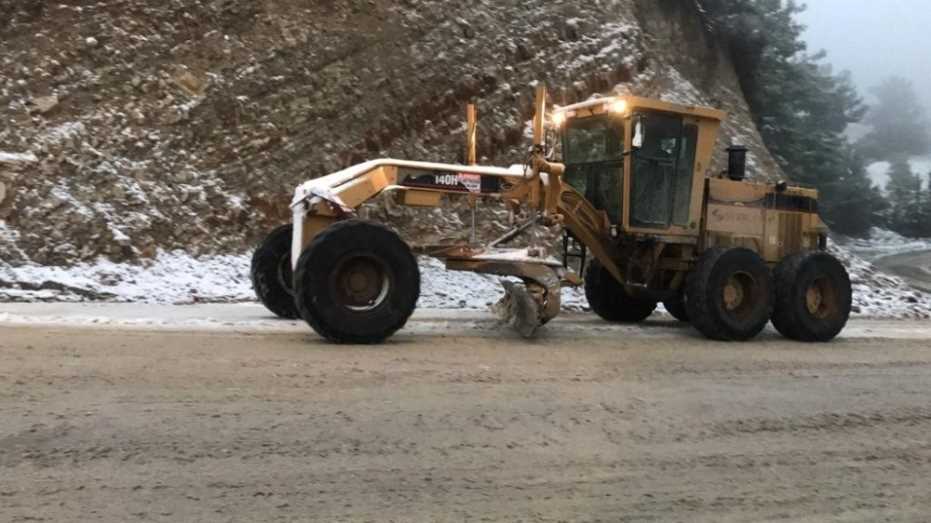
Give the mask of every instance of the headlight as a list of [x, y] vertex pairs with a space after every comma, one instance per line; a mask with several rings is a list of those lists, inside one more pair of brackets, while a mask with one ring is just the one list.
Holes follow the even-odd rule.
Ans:
[[627, 102], [624, 100], [616, 100], [610, 104], [609, 109], [611, 112], [618, 113], [625, 113], [627, 109]]
[[552, 120], [553, 124], [557, 127], [561, 127], [565, 121], [566, 117], [565, 112], [561, 111], [557, 111], [553, 113]]

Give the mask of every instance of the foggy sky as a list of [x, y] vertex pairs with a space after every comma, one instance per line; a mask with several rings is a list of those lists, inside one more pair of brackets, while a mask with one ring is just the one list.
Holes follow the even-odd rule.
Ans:
[[861, 93], [869, 101], [868, 89], [880, 83], [883, 78], [895, 74], [911, 79], [926, 109], [931, 112], [931, 0], [807, 0], [808, 9], [800, 19], [809, 28], [805, 35], [811, 52], [823, 49], [828, 52], [827, 61], [842, 69], [850, 70]]

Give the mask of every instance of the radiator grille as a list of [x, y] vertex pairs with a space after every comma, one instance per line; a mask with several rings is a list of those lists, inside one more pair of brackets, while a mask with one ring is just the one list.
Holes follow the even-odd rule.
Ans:
[[802, 229], [802, 215], [795, 213], [780, 213], [779, 226], [781, 254], [782, 257], [796, 253], [801, 251]]

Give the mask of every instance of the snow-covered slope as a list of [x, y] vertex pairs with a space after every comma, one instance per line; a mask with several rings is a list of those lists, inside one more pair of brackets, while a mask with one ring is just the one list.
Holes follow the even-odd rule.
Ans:
[[[903, 279], [883, 273], [871, 263], [852, 253], [849, 249], [832, 243], [830, 247], [831, 252], [841, 260], [848, 269], [852, 283], [854, 300], [853, 309], [853, 316], [877, 318], [931, 318], [931, 295], [910, 287]], [[869, 248], [868, 251], [875, 252], [877, 248]]]
[[[444, 161], [457, 161], [463, 140], [462, 111], [465, 101], [478, 101], [480, 112], [479, 152], [491, 163], [506, 164], [523, 160], [526, 150], [523, 128], [532, 115], [532, 82], [546, 81], [560, 105], [602, 94], [624, 92], [722, 108], [728, 112], [715, 169], [720, 169], [724, 147], [735, 142], [750, 146], [749, 168], [757, 178], [775, 178], [779, 171], [760, 139], [728, 55], [697, 17], [694, 3], [645, 0], [563, 0], [545, 3], [516, 1], [465, 3], [418, 0], [403, 2], [275, 2], [190, 0], [182, 2], [11, 3], [0, 46], [0, 117], [9, 124], [0, 128], [0, 300], [100, 299], [170, 303], [252, 300], [248, 273], [249, 249], [270, 228], [287, 220], [288, 194], [297, 183], [364, 159], [385, 156]], [[424, 261], [423, 307], [483, 308], [502, 293], [497, 279], [440, 270], [438, 262]], [[899, 310], [916, 311], [900, 283], [877, 274], [868, 264], [850, 256], [861, 314], [897, 315]], [[429, 240], [443, 228], [463, 228], [457, 213], [432, 213], [424, 220], [379, 209], [380, 217], [396, 218], [403, 233]], [[507, 226], [499, 219], [481, 221], [479, 234], [494, 236]], [[567, 291], [566, 306], [580, 309], [585, 303], [578, 291]]]
[[[724, 147], [737, 140], [750, 147], [755, 176], [774, 177], [777, 171], [753, 124], [729, 56], [702, 23], [693, 2], [657, 2], [653, 0], [562, 0], [550, 2], [505, 1], [468, 3], [427, 0], [404, 1], [257, 2], [253, 0], [130, 2], [8, 2], [0, 53], [0, 147], [0, 218], [11, 232], [0, 237], [0, 260], [12, 264], [70, 265], [79, 262], [147, 260], [157, 252], [182, 250], [192, 255], [240, 253], [250, 248], [266, 231], [288, 219], [288, 195], [298, 183], [366, 159], [388, 156], [433, 161], [457, 161], [462, 153], [464, 104], [476, 100], [480, 114], [479, 153], [491, 164], [508, 165], [525, 159], [524, 123], [532, 117], [533, 82], [546, 81], [557, 104], [566, 104], [615, 89], [721, 107], [729, 113], [715, 169], [720, 167]], [[30, 166], [10, 167], [13, 160]]]
[[[254, 301], [249, 276], [250, 256], [210, 256], [195, 258], [182, 252], [160, 252], [156, 258], [141, 265], [117, 264], [104, 260], [78, 265], [67, 269], [28, 265], [15, 268], [0, 268], [0, 300], [29, 301], [79, 301], [88, 299], [131, 302], [188, 304], [206, 302]], [[854, 289], [854, 315], [860, 317], [883, 318], [931, 318], [931, 296], [908, 287], [901, 279], [883, 274], [868, 262], [840, 246], [832, 244], [831, 249], [849, 268]], [[423, 257], [421, 261], [422, 292], [418, 307], [429, 309], [485, 310], [504, 294], [498, 278], [470, 273], [446, 271], [440, 261]], [[581, 289], [563, 289], [564, 310], [587, 310], [587, 303]]]
[[[250, 255], [193, 257], [181, 251], [159, 253], [155, 259], [139, 264], [117, 264], [104, 259], [91, 263], [82, 263], [69, 268], [49, 267], [29, 264], [14, 268], [0, 266], [0, 301], [82, 301], [86, 300], [162, 304], [185, 304], [209, 302], [234, 302], [255, 300], [249, 276]], [[504, 294], [499, 278], [471, 273], [446, 271], [441, 261], [430, 258], [421, 258], [422, 292], [418, 307], [432, 309], [485, 310]], [[587, 306], [581, 291], [567, 288], [564, 292], [564, 307], [568, 310], [583, 310]]]

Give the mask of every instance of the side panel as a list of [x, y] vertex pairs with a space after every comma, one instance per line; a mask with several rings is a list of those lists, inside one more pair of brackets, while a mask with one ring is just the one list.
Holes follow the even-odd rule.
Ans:
[[705, 224], [707, 230], [706, 247], [723, 246], [746, 247], [755, 250], [769, 263], [776, 263], [785, 257], [798, 252], [817, 248], [820, 235], [827, 232], [817, 213], [817, 190], [792, 187], [781, 193], [774, 192], [772, 186], [724, 179], [709, 179], [707, 209]]
[[706, 222], [708, 237], [706, 243], [706, 247], [722, 246], [727, 247], [746, 247], [758, 252], [762, 252], [763, 246], [763, 235], [765, 227], [766, 211], [760, 207], [750, 207], [737, 204], [715, 203], [709, 202]]
[[706, 248], [718, 246], [729, 247], [747, 247], [762, 254], [764, 247], [763, 240], [767, 217], [764, 203], [767, 190], [766, 186], [713, 178], [707, 179], [708, 189], [708, 199], [706, 208], [705, 225], [707, 236], [705, 243]]

